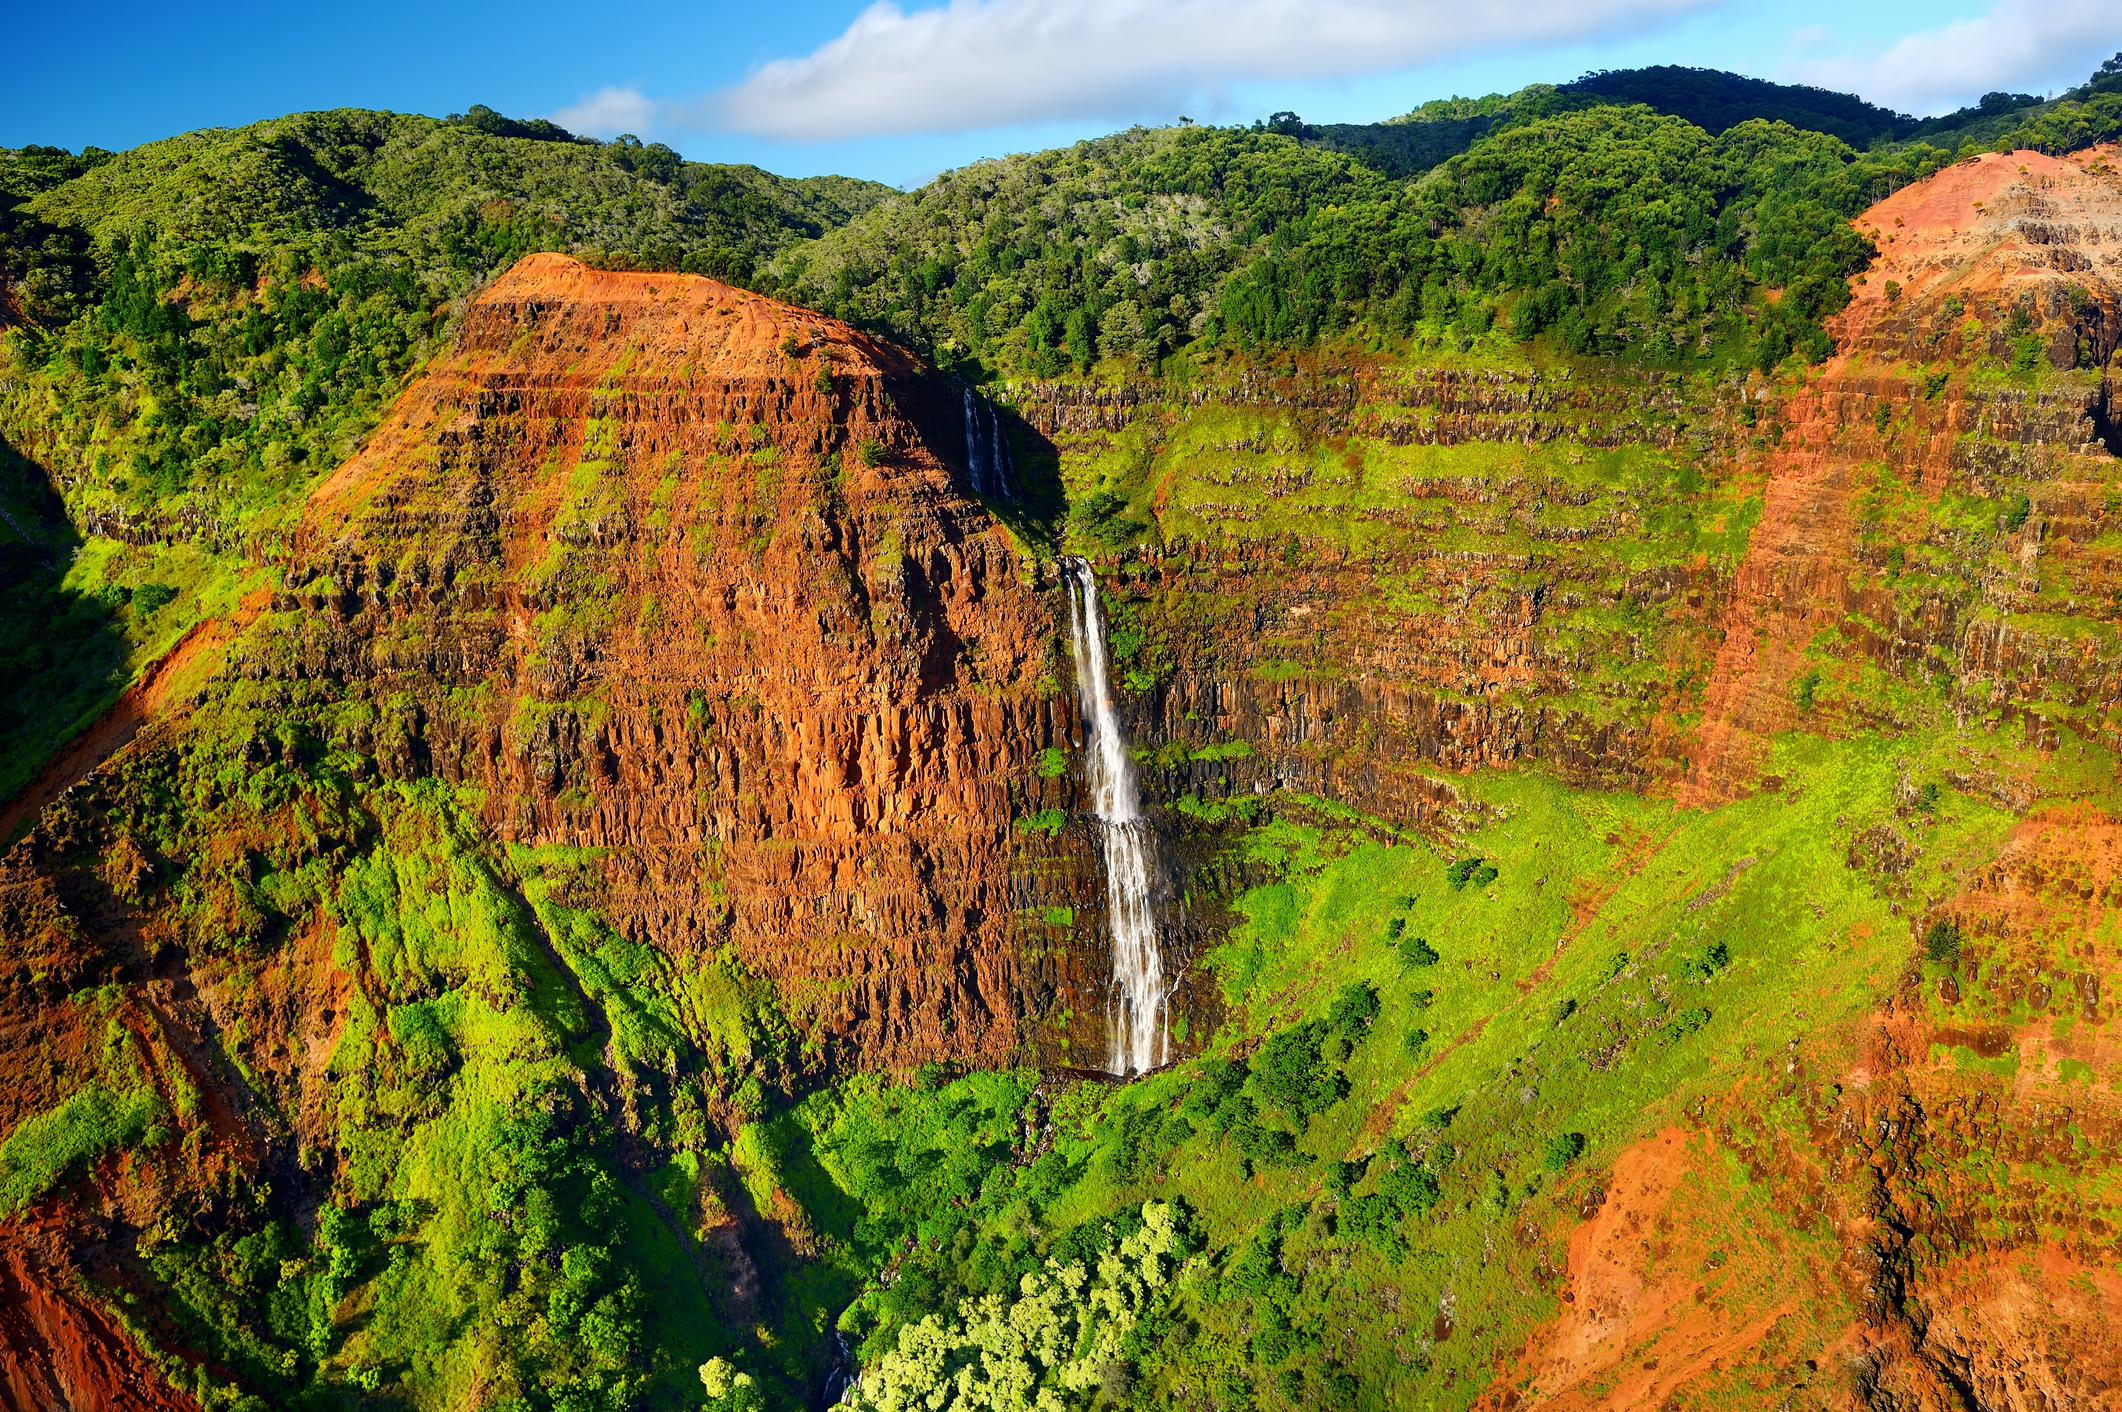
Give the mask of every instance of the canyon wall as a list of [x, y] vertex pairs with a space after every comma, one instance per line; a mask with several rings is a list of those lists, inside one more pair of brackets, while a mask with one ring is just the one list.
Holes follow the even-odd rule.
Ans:
[[[1170, 942], [1193, 963], [1224, 936], [1258, 865], [1230, 841], [1236, 809], [1350, 810], [1379, 837], [1450, 840], [1482, 815], [1462, 776], [1509, 765], [1702, 807], [1778, 789], [1777, 742], [1808, 735], [2012, 734], [2038, 751], [2122, 746], [2115, 349], [2122, 332], [2122, 182], [2101, 153], [1976, 158], [1867, 212], [1885, 253], [1835, 327], [1843, 352], [1820, 368], [1714, 379], [1566, 364], [1523, 349], [1433, 359], [1310, 353], [1214, 382], [1011, 388], [1026, 501], [982, 503], [965, 472], [964, 391], [902, 351], [840, 323], [694, 276], [603, 272], [535, 255], [489, 287], [360, 452], [322, 484], [274, 566], [276, 584], [208, 687], [159, 705], [131, 745], [50, 806], [1, 864], [0, 1130], [58, 1110], [87, 1073], [128, 1073], [152, 1100], [132, 1146], [29, 1210], [0, 1254], [35, 1317], [0, 1326], [0, 1367], [22, 1388], [40, 1338], [71, 1348], [64, 1376], [111, 1391], [144, 1378], [88, 1290], [119, 1299], [166, 1220], [232, 1221], [253, 1203], [308, 1222], [335, 1189], [364, 1193], [474, 1052], [469, 1028], [422, 1058], [422, 1006], [549, 1012], [580, 1108], [608, 1126], [631, 1176], [758, 1112], [737, 1059], [786, 1089], [850, 1068], [1097, 1062], [1103, 1043], [1102, 883], [1072, 754], [1080, 736], [1058, 625], [1056, 476], [1106, 585], [1123, 704], [1157, 811]], [[1990, 1189], [1917, 1179], [1978, 1127], [2033, 1132], [2031, 1078], [1976, 1112], [1925, 1057], [1990, 1025], [2047, 1040], [2045, 1012], [1908, 1016], [1897, 995], [1859, 1126], [1923, 1115], [1881, 1148], [1822, 1119], [1819, 1161], [1890, 1167], [1847, 1248], [1908, 1296], [1878, 1385], [1916, 1405], [2011, 1342], [2024, 1300], [1944, 1317], [1988, 1259], [2090, 1262], [2092, 1248], [1951, 1242]], [[1942, 904], [1908, 897], [1910, 929], [1953, 918], [1989, 994], [2055, 994], [2042, 889], [2069, 873], [2082, 946], [2107, 945], [2111, 861], [2076, 857], [2038, 817], [2018, 850]], [[733, 1290], [724, 1317], [751, 1318], [760, 1270], [809, 1236], [736, 1192], [689, 1249]], [[1922, 825], [1914, 802], [1899, 823], [1851, 844], [1851, 864], [1889, 890]], [[1174, 1012], [1204, 1034], [1223, 1003], [1213, 978], [1190, 964]], [[1969, 765], [1952, 786], [2027, 811], [2017, 778]], [[2109, 1064], [2098, 995], [2067, 1058]], [[2080, 1100], [2078, 1121], [2114, 1124], [2106, 1079]], [[616, 967], [662, 1007], [629, 1012]], [[2105, 815], [2071, 823], [2084, 848], [2113, 830]]]
[[485, 820], [501, 840], [601, 850], [600, 910], [626, 935], [681, 957], [732, 946], [854, 1059], [905, 1066], [934, 1056], [1002, 1063], [1015, 1055], [1019, 1006], [1008, 885], [1010, 786], [1067, 716], [1047, 679], [1053, 624], [1029, 563], [939, 458], [956, 452], [955, 392], [900, 351], [836, 324], [699, 278], [598, 273], [559, 257], [531, 257], [485, 292], [463, 322], [454, 354], [432, 368], [312, 504], [269, 627], [239, 670], [338, 683], [378, 704], [375, 763], [386, 775], [434, 775], [481, 790]]

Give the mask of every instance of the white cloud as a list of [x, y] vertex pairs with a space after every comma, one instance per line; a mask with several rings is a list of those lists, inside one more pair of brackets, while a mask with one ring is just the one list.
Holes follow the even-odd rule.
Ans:
[[1987, 13], [1905, 36], [1872, 58], [1834, 56], [1798, 59], [1785, 67], [1792, 77], [1833, 89], [1855, 92], [1875, 103], [1920, 114], [1942, 113], [1972, 102], [1988, 91], [2043, 91], [2081, 81], [2122, 45], [2122, 7], [2113, 0], [1998, 0]]
[[1556, 43], [1640, 27], [1719, 0], [1215, 0], [952, 0], [944, 7], [906, 12], [891, 0], [878, 0], [840, 36], [806, 56], [772, 61], [689, 115], [706, 126], [801, 142], [878, 134], [960, 131], [1054, 120], [1172, 113], [1235, 80], [1325, 80], [1404, 67], [1477, 48]]
[[608, 139], [626, 132], [638, 135], [652, 132], [659, 108], [656, 102], [632, 87], [606, 87], [554, 112], [550, 119], [575, 134]]

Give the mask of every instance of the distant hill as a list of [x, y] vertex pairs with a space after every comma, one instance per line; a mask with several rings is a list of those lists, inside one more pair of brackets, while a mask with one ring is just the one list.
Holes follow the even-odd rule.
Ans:
[[[1347, 153], [1382, 174], [1403, 178], [1417, 175], [1464, 151], [1494, 131], [1566, 112], [1601, 106], [1641, 104], [1699, 126], [1715, 136], [1751, 119], [1784, 122], [1797, 129], [1829, 134], [1860, 150], [1926, 129], [1958, 125], [1946, 118], [1928, 125], [1847, 94], [1807, 86], [1779, 84], [1722, 71], [1674, 66], [1594, 72], [1564, 85], [1533, 85], [1514, 94], [1433, 102], [1399, 118], [1376, 124], [1307, 125], [1293, 114], [1278, 114], [1264, 125], [1318, 146]], [[2015, 107], [2041, 99], [2016, 95], [1990, 95]], [[1969, 116], [1988, 116], [1990, 110], [1970, 111]]]
[[1559, 88], [1563, 95], [1592, 97], [1607, 102], [1648, 104], [1659, 112], [1683, 118], [1716, 135], [1753, 118], [1786, 122], [1797, 128], [1828, 133], [1862, 150], [1878, 139], [1899, 137], [1916, 121], [1852, 95], [1804, 85], [1785, 85], [1717, 70], [1674, 66], [1655, 66], [1640, 69], [1593, 72]]
[[[1914, 140], [1955, 147], [1968, 140], [1986, 148], [2053, 105], [2038, 95], [1995, 92], [1953, 113], [1924, 120], [1881, 107], [1856, 96], [1810, 86], [1781, 84], [1722, 71], [1678, 66], [1655, 67], [1593, 72], [1564, 85], [1533, 85], [1512, 94], [1434, 101], [1398, 118], [1371, 124], [1308, 124], [1293, 113], [1278, 113], [1260, 126], [1327, 149], [1346, 153], [1377, 172], [1402, 179], [1425, 173], [1493, 132], [1561, 113], [1605, 105], [1640, 104], [1719, 134], [1755, 118], [1833, 136], [1859, 150]], [[2122, 90], [2122, 55], [2059, 101], [2088, 100], [2099, 94]]]

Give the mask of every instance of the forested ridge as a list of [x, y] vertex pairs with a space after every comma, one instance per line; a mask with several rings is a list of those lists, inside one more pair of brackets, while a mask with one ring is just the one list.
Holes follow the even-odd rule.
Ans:
[[[2122, 132], [2122, 100], [2113, 63], [2054, 104], [2009, 94], [1924, 125], [1850, 98], [1677, 68], [1588, 77], [1578, 85], [1427, 105], [1393, 124], [1314, 129], [1288, 113], [1250, 127], [1137, 129], [1051, 151], [977, 163], [950, 173], [780, 257], [766, 275], [777, 291], [903, 339], [940, 359], [1007, 376], [1055, 377], [1118, 356], [1149, 370], [1176, 350], [1258, 352], [1339, 337], [1460, 344], [1499, 325], [1519, 340], [1549, 335], [1571, 354], [1629, 357], [1680, 368], [1737, 362], [1770, 369], [1795, 352], [1816, 363], [1833, 351], [1819, 321], [1848, 302], [1847, 282], [1877, 253], [1847, 222], [1880, 196], [1979, 150], [2071, 150]], [[1409, 142], [1442, 127], [1421, 174], [1401, 181]], [[1789, 116], [1874, 139], [1864, 151]], [[1692, 110], [1707, 127], [1659, 107]]]
[[[1500, 321], [1520, 339], [1551, 333], [1572, 353], [1674, 358], [1743, 343], [1749, 356], [1775, 363], [1794, 346], [1827, 356], [1818, 318], [1846, 302], [1845, 282], [1873, 253], [1846, 221], [1888, 184], [1923, 177], [1951, 158], [1929, 147], [1863, 158], [1834, 138], [1755, 120], [1714, 138], [1694, 125], [1638, 107], [1600, 106], [1498, 131], [1411, 184], [1392, 181], [1351, 158], [1275, 132], [1187, 127], [1127, 132], [1069, 149], [985, 163], [951, 173], [818, 241], [793, 249], [771, 269], [785, 293], [932, 350], [943, 362], [974, 361], [1008, 374], [1053, 377], [1117, 354], [1148, 366], [1181, 347], [1265, 351], [1350, 332], [1375, 338], [1479, 336]], [[1768, 317], [1762, 288], [1791, 290]]]

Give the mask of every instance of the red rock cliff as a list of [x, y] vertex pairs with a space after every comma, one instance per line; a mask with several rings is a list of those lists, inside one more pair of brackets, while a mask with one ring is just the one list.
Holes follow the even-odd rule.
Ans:
[[907, 354], [833, 321], [695, 276], [598, 272], [560, 255], [531, 256], [478, 296], [454, 347], [405, 394], [383, 427], [320, 491], [302, 528], [282, 599], [284, 635], [255, 655], [250, 669], [332, 679], [381, 708], [372, 749], [386, 774], [434, 774], [483, 789], [488, 822], [505, 840], [607, 849], [602, 908], [618, 928], [672, 953], [733, 946], [825, 1034], [869, 1060], [903, 1065], [938, 1056], [1000, 1061], [1016, 1052], [1019, 978], [1008, 889], [1009, 787], [1050, 730], [1053, 706], [1039, 684], [1053, 624], [1009, 538], [938, 459], [959, 403]]

